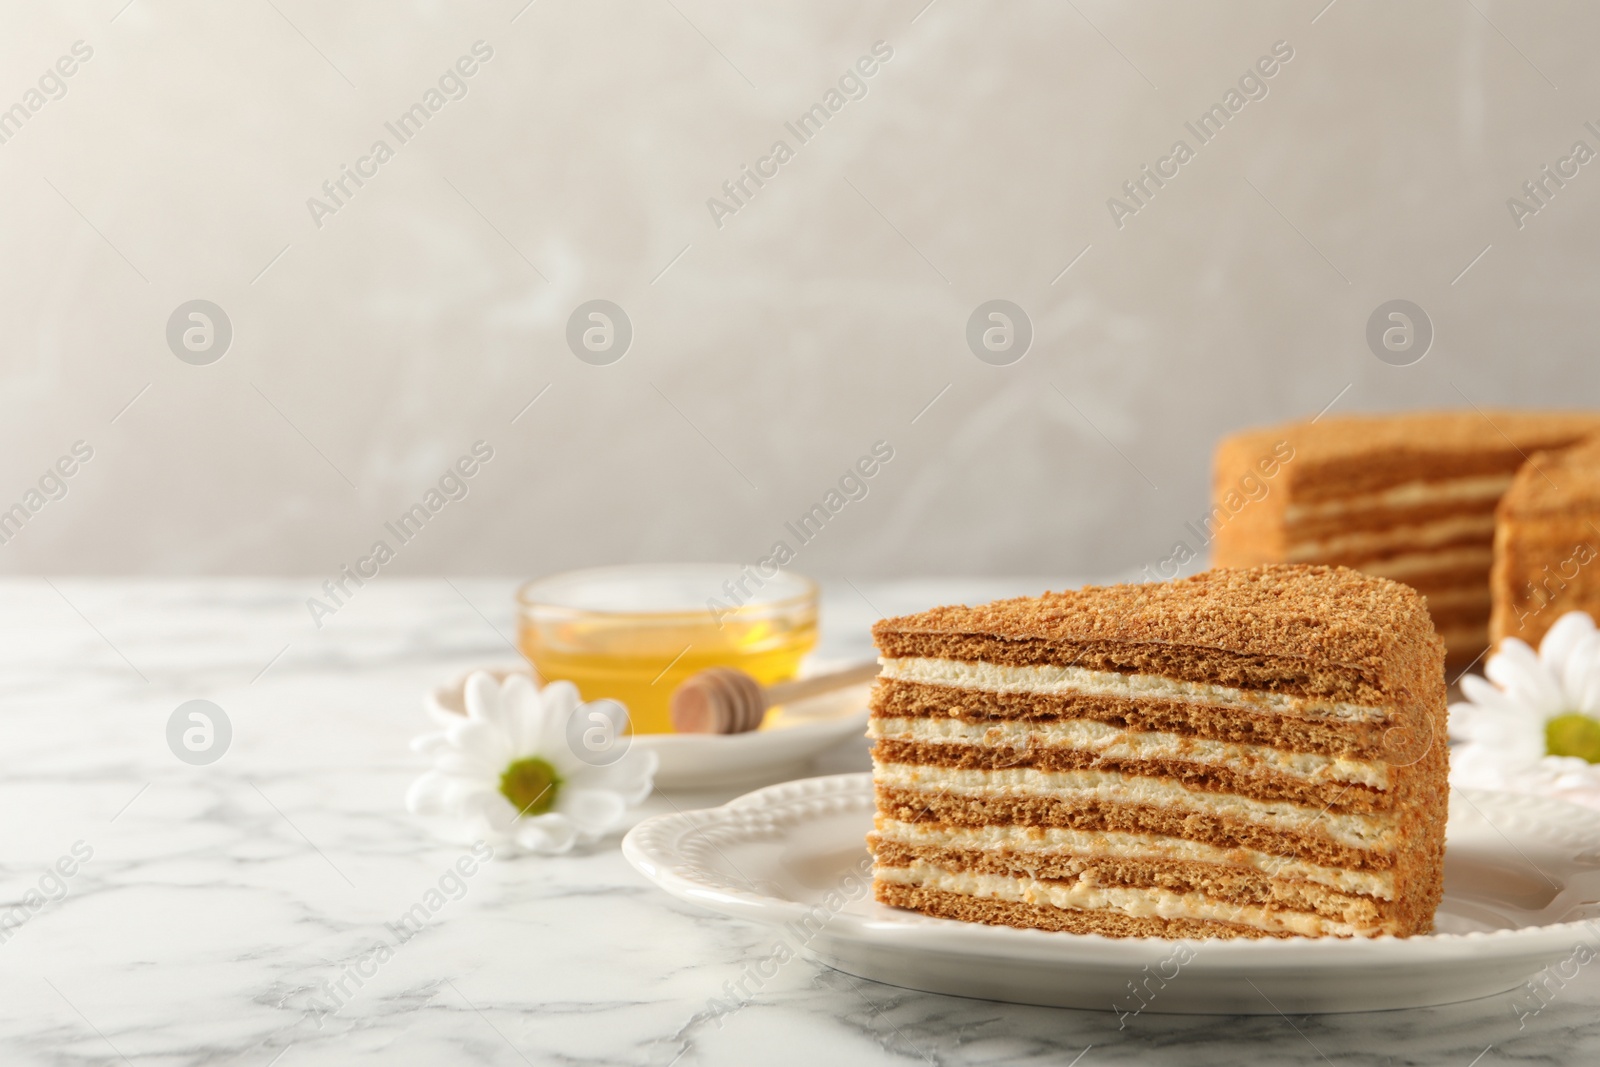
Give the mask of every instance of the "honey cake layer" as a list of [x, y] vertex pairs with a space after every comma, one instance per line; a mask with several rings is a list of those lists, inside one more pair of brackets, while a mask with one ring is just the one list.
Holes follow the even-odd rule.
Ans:
[[1168, 761], [1225, 768], [1239, 774], [1274, 774], [1307, 782], [1354, 784], [1380, 790], [1387, 789], [1390, 779], [1388, 762], [1292, 750], [1266, 745], [1216, 741], [1172, 732], [1135, 730], [1091, 719], [1071, 719], [1041, 722], [1024, 720], [972, 721], [946, 715], [907, 717], [874, 716], [869, 719], [868, 736], [881, 744], [987, 750], [996, 759], [1011, 759], [1033, 753], [1069, 754], [1091, 760]]
[[1098, 672], [1135, 674], [1379, 707], [1430, 685], [1443, 655], [1421, 596], [1403, 585], [1338, 567], [1280, 565], [1238, 570], [1215, 570], [1171, 582], [1091, 587], [970, 607], [952, 606], [878, 622], [872, 629], [881, 654], [888, 658], [933, 658], [1014, 666], [1074, 666]]
[[1022, 884], [1007, 886], [1003, 882], [985, 897], [941, 889], [932, 885], [894, 881], [874, 881], [874, 896], [879, 902], [933, 916], [987, 924], [1114, 937], [1158, 937], [1176, 939], [1284, 938], [1304, 933], [1314, 936], [1378, 936], [1383, 930], [1360, 931], [1336, 929], [1333, 923], [1310, 916], [1297, 923], [1281, 922], [1274, 929], [1204, 918], [1131, 915], [1121, 910], [1064, 908], [1045, 903], [1029, 903], [1026, 898], [1047, 899], [1049, 895]]
[[1359, 570], [1377, 577], [1388, 578], [1415, 589], [1448, 576], [1475, 581], [1486, 581], [1493, 558], [1492, 538], [1475, 544], [1446, 546], [1381, 554], [1348, 553], [1327, 562]]
[[1218, 444], [1214, 469], [1217, 490], [1235, 484], [1243, 474], [1255, 470], [1259, 457], [1273, 453], [1281, 441], [1293, 452], [1272, 480], [1272, 492], [1298, 504], [1390, 490], [1410, 483], [1514, 475], [1528, 455], [1536, 451], [1564, 448], [1600, 431], [1600, 414], [1588, 412], [1473, 410], [1330, 416], [1316, 420], [1250, 430], [1227, 437]]
[[1487, 509], [1473, 514], [1450, 516], [1423, 523], [1400, 524], [1371, 528], [1311, 534], [1293, 531], [1287, 539], [1286, 558], [1291, 562], [1323, 562], [1378, 559], [1431, 552], [1449, 548], [1492, 545], [1496, 520], [1492, 510]]
[[1382, 490], [1316, 499], [1287, 502], [1283, 510], [1283, 522], [1296, 529], [1313, 528], [1322, 523], [1345, 529], [1392, 524], [1395, 517], [1426, 518], [1447, 514], [1492, 511], [1513, 480], [1511, 473], [1494, 474], [1405, 482]]
[[1428, 529], [1445, 524], [1471, 520], [1480, 521], [1494, 515], [1495, 503], [1490, 501], [1469, 506], [1457, 504], [1366, 512], [1339, 517], [1285, 521], [1282, 533], [1282, 543], [1286, 550], [1290, 547], [1327, 538], [1349, 535], [1369, 535], [1404, 529]]
[[1464, 585], [1448, 585], [1430, 590], [1417, 590], [1423, 593], [1427, 601], [1430, 613], [1438, 628], [1441, 611], [1462, 608], [1487, 609], [1492, 602], [1491, 590], [1484, 583], [1476, 582]]
[[[1540, 449], [1565, 447], [1600, 430], [1600, 415], [1588, 413], [1474, 411], [1338, 417], [1246, 431], [1226, 437], [1217, 446], [1213, 466], [1213, 499], [1219, 506], [1211, 559], [1214, 567], [1242, 567], [1285, 560], [1292, 524], [1349, 520], [1344, 529], [1364, 528], [1363, 502], [1381, 501], [1383, 506], [1436, 502], [1451, 496], [1462, 503], [1486, 501], [1496, 483], [1503, 483], [1521, 468], [1527, 455]], [[1271, 478], [1262, 479], [1262, 457], [1271, 454]], [[1257, 489], [1247, 502], [1237, 494], [1240, 486]], [[1406, 581], [1402, 573], [1371, 571]]]
[[1344, 895], [1389, 900], [1395, 899], [1395, 872], [1391, 869], [1351, 869], [1321, 865], [1302, 858], [1273, 854], [1239, 846], [1224, 847], [1168, 835], [1005, 824], [977, 827], [928, 822], [906, 822], [879, 815], [869, 842], [880, 856], [882, 843], [909, 850], [924, 849], [988, 852], [1004, 856], [1019, 870], [1064, 870], [1064, 865], [1083, 864], [1085, 869], [1103, 863], [1162, 865], [1241, 873], [1259, 879], [1319, 885]]
[[939, 657], [900, 657], [880, 656], [879, 679], [941, 686], [948, 689], [1050, 696], [1078, 696], [1136, 700], [1175, 701], [1298, 718], [1348, 722], [1388, 722], [1396, 716], [1389, 704], [1366, 704], [1145, 673], [1097, 670], [1074, 664], [1039, 663], [1024, 664]]
[[[1397, 902], [1341, 892], [1321, 885], [1271, 877], [1255, 872], [1213, 864], [1124, 860], [1116, 857], [1049, 857], [907, 845], [875, 838], [870, 843], [877, 862], [873, 874], [880, 882], [931, 871], [1014, 879], [1045, 884], [1062, 894], [1056, 906], [1065, 906], [1074, 894], [1084, 907], [1106, 907], [1108, 903], [1153, 905], [1158, 913], [1179, 902], [1201, 900], [1220, 907], [1291, 912], [1353, 926], [1376, 927], [1403, 909]], [[1123, 899], [1115, 903], [1095, 896], [1106, 889]], [[1219, 916], [1238, 923], [1238, 917]]]
[[1221, 707], [1197, 702], [1067, 694], [1041, 694], [964, 689], [881, 677], [868, 700], [872, 716], [887, 718], [943, 718], [970, 724], [1017, 722], [1038, 723], [1097, 722], [1129, 731], [1170, 734], [1224, 743], [1242, 744], [1348, 759], [1409, 763], [1434, 738], [1436, 720], [1444, 720], [1442, 686], [1435, 715], [1422, 704], [1397, 709], [1393, 721], [1308, 719], [1258, 709]]
[[[984, 788], [974, 772], [943, 773], [910, 779], [906, 765], [892, 765], [892, 774], [876, 779], [879, 812], [903, 822], [933, 821], [967, 826], [1020, 825], [1157, 834], [1226, 847], [1241, 846], [1278, 855], [1297, 856], [1325, 866], [1373, 869], [1392, 867], [1403, 819], [1398, 812], [1372, 815], [1323, 813], [1316, 806], [1221, 796], [1172, 795], [1173, 790], [1118, 788], [1127, 784], [1101, 778], [1076, 789], [1052, 788], [1037, 780], [1034, 787]], [[1042, 777], [1041, 772], [1011, 772], [1015, 779], [1029, 773]]]
[[[973, 784], [918, 772], [902, 773], [881, 765], [875, 769], [876, 829], [920, 845], [917, 834], [971, 833], [967, 843], [986, 842], [1013, 849], [1065, 847], [1124, 847], [1130, 854], [1204, 860], [1224, 852], [1235, 865], [1250, 866], [1254, 857], [1269, 856], [1307, 880], [1317, 880], [1316, 869], [1386, 875], [1388, 896], [1408, 903], [1414, 921], [1431, 916], [1442, 895], [1445, 806], [1437, 802], [1447, 794], [1448, 746], [1435, 744], [1411, 764], [1395, 767], [1397, 809], [1388, 816], [1340, 816], [1290, 805], [1242, 801], [1215, 803], [1172, 803], [1171, 789], [1131, 790], [1103, 780], [1097, 789], [1038, 791], [1057, 783], [1033, 781], [1033, 793], [1004, 781], [971, 792]], [[1336, 883], [1335, 888], [1354, 890], [1361, 882]]]
[[1394, 801], [1381, 790], [1358, 784], [1328, 780], [1320, 781], [1278, 773], [1242, 771], [1220, 764], [1175, 758], [1121, 758], [1098, 755], [1091, 751], [1048, 747], [1012, 749], [984, 745], [934, 744], [879, 740], [873, 750], [873, 758], [886, 765], [914, 766], [969, 771], [1000, 771], [1024, 769], [1050, 774], [1094, 772], [1117, 775], [1128, 781], [1139, 779], [1179, 784], [1190, 793], [1223, 795], [1265, 801], [1285, 801], [1338, 813], [1376, 813], [1390, 810]]
[[1158, 937], [1172, 939], [1225, 939], [1274, 936], [1287, 938], [1291, 933], [1269, 934], [1257, 929], [1213, 921], [1132, 917], [1122, 913], [1099, 911], [1076, 911], [991, 898], [987, 899], [911, 885], [874, 882], [874, 896], [880, 903], [916, 911], [931, 916], [985, 924], [1112, 937]]

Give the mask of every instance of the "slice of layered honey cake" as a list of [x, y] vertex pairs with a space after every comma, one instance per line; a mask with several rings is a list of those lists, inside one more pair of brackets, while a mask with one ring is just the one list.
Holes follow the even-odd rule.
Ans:
[[871, 702], [877, 813], [869, 844], [875, 858], [875, 895], [880, 902], [952, 919], [1114, 936], [1215, 937], [1408, 935], [1429, 932], [1440, 897], [1448, 788], [1444, 651], [1421, 596], [1406, 586], [1337, 566], [1271, 565], [1211, 571], [1175, 582], [1095, 587], [883, 620], [873, 628], [883, 667]]

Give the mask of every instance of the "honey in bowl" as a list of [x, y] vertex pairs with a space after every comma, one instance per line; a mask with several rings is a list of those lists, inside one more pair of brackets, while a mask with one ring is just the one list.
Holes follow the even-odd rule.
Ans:
[[518, 592], [520, 647], [544, 681], [573, 681], [584, 701], [612, 698], [626, 705], [633, 733], [671, 733], [669, 700], [676, 687], [691, 675], [712, 666], [734, 667], [766, 685], [795, 678], [802, 659], [817, 643], [817, 586], [808, 579], [779, 572], [767, 579], [734, 564], [620, 566], [570, 572], [530, 582]]

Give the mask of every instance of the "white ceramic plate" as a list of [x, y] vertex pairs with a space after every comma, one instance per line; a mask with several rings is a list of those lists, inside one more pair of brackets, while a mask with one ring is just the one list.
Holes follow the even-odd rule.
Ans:
[[1600, 955], [1600, 901], [1600, 832], [1591, 829], [1592, 813], [1540, 797], [1453, 791], [1447, 845], [1445, 896], [1434, 935], [1413, 938], [1172, 941], [1152, 938], [1120, 939], [971, 924], [934, 918], [877, 904], [860, 874], [869, 862], [864, 842], [875, 809], [870, 773], [799, 780], [749, 793], [721, 808], [652, 817], [627, 834], [622, 847], [630, 863], [671, 894], [721, 913], [774, 926], [772, 956], [802, 953], [847, 973], [910, 989], [1022, 1003], [1131, 1012], [1287, 1014], [1378, 1010], [1450, 1003], [1513, 990], [1549, 964], [1559, 976], [1580, 941]]
[[[871, 687], [869, 683], [771, 709], [759, 730], [736, 735], [673, 734], [640, 734], [631, 743], [659, 755], [656, 786], [666, 788], [727, 788], [779, 781], [805, 772], [812, 759], [850, 737], [864, 738], [868, 721], [867, 698]], [[445, 725], [464, 712], [465, 675], [427, 695], [426, 708], [435, 720]], [[512, 672], [504, 668], [484, 668], [501, 679]]]

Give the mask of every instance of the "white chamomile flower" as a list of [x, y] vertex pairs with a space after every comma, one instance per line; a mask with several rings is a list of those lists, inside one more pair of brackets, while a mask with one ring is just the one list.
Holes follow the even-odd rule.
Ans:
[[512, 673], [502, 682], [482, 670], [469, 676], [465, 685], [465, 717], [454, 716], [445, 730], [413, 739], [412, 749], [432, 758], [435, 767], [415, 781], [407, 793], [407, 807], [413, 814], [444, 815], [472, 821], [477, 832], [497, 842], [513, 844], [529, 851], [549, 854], [566, 852], [579, 843], [591, 843], [619, 825], [627, 808], [644, 800], [652, 790], [658, 759], [655, 753], [632, 747], [600, 766], [592, 750], [580, 758], [569, 739], [584, 732], [573, 721], [582, 707], [574, 685], [560, 680], [539, 689], [527, 674]]
[[1579, 611], [1563, 615], [1544, 636], [1537, 654], [1522, 640], [1506, 638], [1484, 666], [1487, 677], [1467, 676], [1460, 683], [1467, 701], [1450, 707], [1450, 733], [1460, 743], [1452, 753], [1451, 779], [1457, 786], [1552, 794], [1600, 808], [1600, 634], [1592, 617]]

